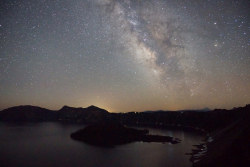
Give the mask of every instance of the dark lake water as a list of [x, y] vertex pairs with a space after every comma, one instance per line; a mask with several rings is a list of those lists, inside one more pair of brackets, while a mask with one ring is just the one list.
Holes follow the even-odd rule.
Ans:
[[121, 167], [189, 167], [193, 166], [189, 160], [190, 156], [184, 154], [190, 152], [194, 144], [199, 144], [204, 137], [198, 134], [194, 133], [177, 130], [168, 130], [150, 129], [150, 133], [155, 134], [161, 134], [176, 137], [183, 141], [179, 144], [174, 145], [158, 143], [147, 143], [137, 142], [112, 148], [104, 148], [88, 145], [71, 139], [70, 134], [76, 130], [83, 127], [82, 125], [78, 125], [54, 123], [36, 123], [14, 124], [0, 123], [0, 166], [5, 167], [57, 167]]

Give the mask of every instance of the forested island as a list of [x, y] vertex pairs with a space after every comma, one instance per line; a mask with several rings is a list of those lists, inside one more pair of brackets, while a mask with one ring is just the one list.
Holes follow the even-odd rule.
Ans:
[[90, 125], [71, 134], [71, 137], [76, 140], [85, 142], [89, 144], [101, 146], [107, 146], [111, 147], [116, 145], [120, 145], [138, 141], [145, 142], [159, 142], [163, 143], [167, 142], [172, 144], [176, 144], [180, 142], [180, 140], [169, 136], [151, 135], [147, 129], [141, 129], [143, 130], [127, 127], [117, 122], [111, 121], [104, 121], [99, 123], [98, 123], [91, 125]]
[[[123, 133], [118, 134], [114, 137], [125, 136], [124, 140], [115, 140], [108, 144], [117, 144], [128, 143], [132, 141], [142, 141], [149, 142], [153, 141], [160, 142], [169, 142], [176, 143], [180, 141], [164, 136], [151, 136], [147, 134], [147, 131], [131, 129], [123, 126], [143, 127], [170, 128], [178, 128], [188, 130], [194, 130], [207, 135], [207, 137], [201, 145], [195, 146], [198, 148], [193, 150], [191, 158], [194, 167], [223, 166], [243, 166], [250, 163], [250, 146], [249, 142], [250, 138], [250, 104], [244, 107], [233, 108], [232, 110], [218, 109], [207, 111], [200, 110], [196, 111], [189, 110], [183, 111], [155, 111], [139, 112], [117, 113], [110, 113], [104, 109], [99, 108], [95, 106], [91, 106], [86, 108], [77, 108], [65, 106], [56, 111], [34, 106], [21, 106], [13, 107], [0, 111], [0, 121], [9, 122], [35, 122], [48, 121], [67, 122], [88, 125], [90, 126], [86, 129], [80, 130], [76, 132], [72, 133], [71, 137], [78, 140], [85, 140], [85, 142], [93, 142], [93, 137], [81, 139], [81, 135], [93, 133], [96, 129], [100, 132], [106, 132], [101, 135], [104, 140], [95, 141], [99, 144], [105, 140], [105, 135], [108, 131], [112, 133], [115, 129]], [[100, 130], [100, 122], [110, 122], [110, 121], [120, 123], [115, 125], [107, 125], [105, 129]]]

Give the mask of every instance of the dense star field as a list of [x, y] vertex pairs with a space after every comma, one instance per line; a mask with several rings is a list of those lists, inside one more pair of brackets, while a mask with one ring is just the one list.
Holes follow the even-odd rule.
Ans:
[[250, 1], [245, 0], [136, 0], [18, 0], [1, 0], [0, 5], [0, 110], [14, 105], [28, 104], [57, 109], [64, 105], [84, 107], [92, 104], [105, 108], [111, 112], [139, 111], [164, 109], [169, 110], [208, 108], [230, 108], [236, 106], [242, 106], [250, 102], [250, 41], [249, 35], [250, 31]]

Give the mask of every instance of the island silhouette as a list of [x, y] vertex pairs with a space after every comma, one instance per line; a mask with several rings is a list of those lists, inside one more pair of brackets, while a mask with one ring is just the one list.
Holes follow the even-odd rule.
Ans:
[[180, 142], [179, 140], [168, 136], [150, 135], [147, 130], [141, 130], [129, 127], [143, 127], [166, 128], [176, 128], [184, 130], [188, 130], [197, 131], [206, 135], [204, 142], [199, 145], [192, 151], [190, 160], [192, 161], [194, 167], [218, 167], [225, 166], [229, 167], [242, 166], [248, 166], [250, 163], [250, 143], [250, 104], [243, 107], [234, 108], [230, 110], [223, 109], [205, 110], [160, 111], [131, 112], [125, 113], [110, 113], [106, 110], [92, 105], [86, 108], [77, 108], [65, 106], [56, 111], [34, 106], [27, 105], [8, 108], [0, 111], [0, 121], [5, 122], [39, 122], [44, 121], [67, 122], [88, 125], [83, 129], [71, 133], [71, 139], [82, 141], [89, 144], [101, 146], [113, 146], [137, 141], [148, 142], [169, 142], [173, 144]]
[[71, 134], [71, 138], [88, 143], [93, 145], [102, 146], [112, 147], [112, 146], [125, 144], [138, 141], [145, 142], [159, 142], [163, 143], [167, 142], [172, 144], [176, 144], [180, 142], [180, 140], [179, 139], [168, 136], [152, 135], [149, 134], [149, 130], [145, 129], [142, 130], [133, 128], [127, 127], [118, 122], [112, 121], [105, 121], [98, 123], [91, 125], [90, 125]]

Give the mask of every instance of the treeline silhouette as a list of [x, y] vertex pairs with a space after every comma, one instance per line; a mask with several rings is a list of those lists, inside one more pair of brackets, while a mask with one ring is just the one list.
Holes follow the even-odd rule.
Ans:
[[7, 121], [18, 122], [27, 121], [31, 122], [46, 121], [55, 121], [87, 124], [96, 123], [101, 121], [114, 120], [119, 122], [125, 125], [134, 126], [146, 126], [162, 128], [169, 127], [192, 129], [200, 130], [204, 130], [208, 132], [215, 130], [215, 129], [223, 127], [243, 117], [249, 117], [250, 109], [250, 105], [247, 105], [244, 107], [235, 108], [230, 110], [221, 109], [217, 109], [209, 111], [165, 111], [139, 112], [117, 113], [110, 113], [103, 109], [99, 108], [95, 106], [90, 106], [86, 108], [77, 108], [66, 106], [62, 107], [61, 109], [56, 111], [34, 106], [19, 106], [13, 107], [0, 111], [0, 121]]
[[[245, 107], [234, 108], [230, 110], [221, 109], [217, 109], [209, 111], [165, 111], [114, 113], [110, 113], [103, 109], [93, 106], [85, 108], [77, 108], [65, 106], [57, 111], [49, 110], [44, 108], [33, 106], [21, 106], [13, 107], [0, 111], [0, 121], [15, 122], [36, 122], [47, 121], [66, 122], [84, 124], [94, 124], [106, 121], [106, 122], [113, 121], [123, 124], [121, 125], [150, 127], [163, 128], [178, 128], [188, 130], [195, 130], [209, 134], [209, 138], [213, 138], [212, 142], [207, 140], [203, 145], [198, 146], [198, 150], [194, 150], [191, 159], [194, 167], [211, 167], [209, 166], [218, 167], [225, 166], [229, 167], [238, 166], [249, 166], [250, 162], [250, 143], [249, 145], [250, 137], [250, 105], [246, 105]], [[206, 153], [201, 156], [196, 156], [196, 153], [204, 151], [204, 145], [207, 148]]]

